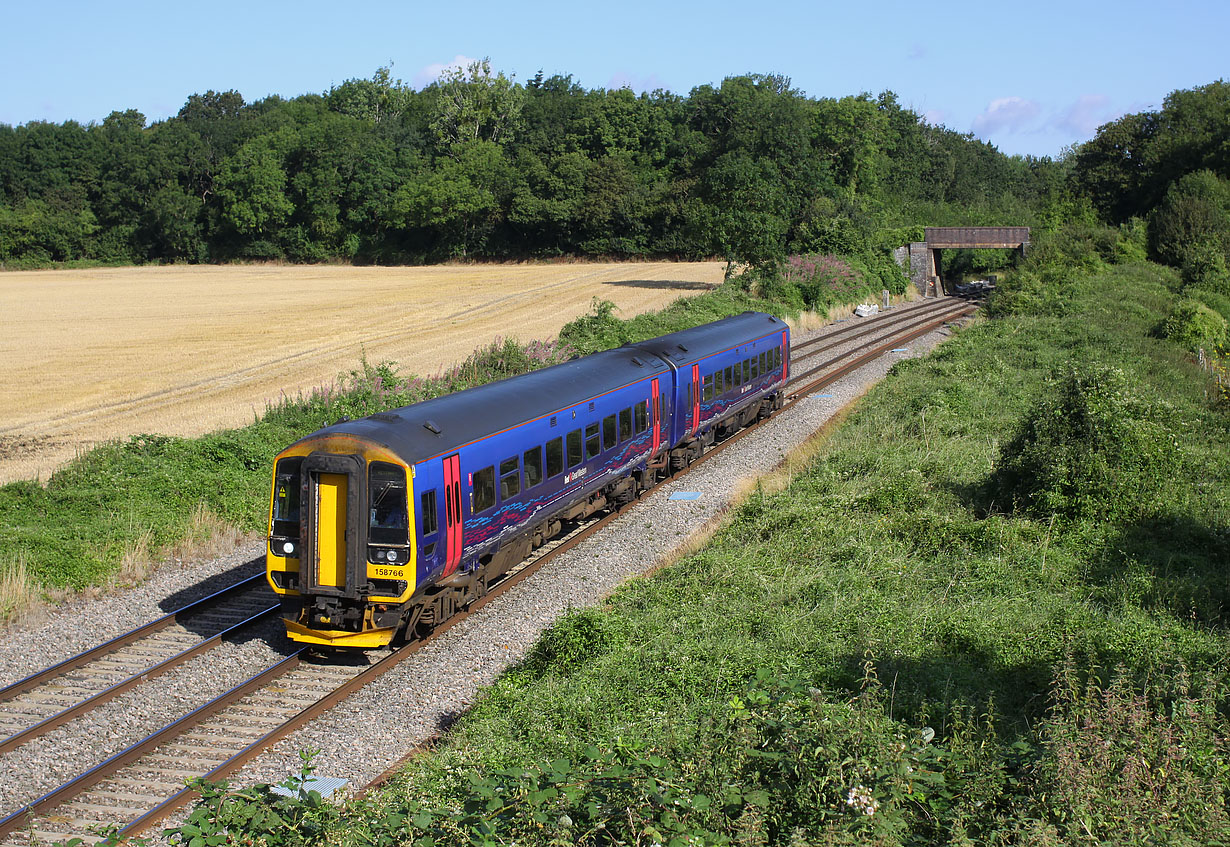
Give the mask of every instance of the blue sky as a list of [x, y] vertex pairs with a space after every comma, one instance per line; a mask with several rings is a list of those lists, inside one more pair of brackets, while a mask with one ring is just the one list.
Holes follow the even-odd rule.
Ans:
[[903, 104], [950, 128], [988, 140], [1004, 152], [1050, 156], [1092, 136], [1098, 125], [1127, 112], [1159, 108], [1167, 93], [1230, 77], [1230, 0], [1018, 2], [748, 2], [559, 2], [399, 2], [372, 0], [357, 3], [166, 0], [156, 2], [41, 0], [0, 0], [5, 35], [0, 53], [0, 123], [100, 121], [113, 110], [138, 109], [152, 122], [175, 114], [191, 93], [234, 88], [250, 101], [272, 94], [320, 93], [349, 78], [370, 77], [377, 67], [392, 62], [394, 76], [421, 86], [452, 61], [489, 57], [494, 68], [525, 82], [537, 72], [570, 74], [585, 88], [629, 86], [639, 91], [662, 87], [685, 95], [692, 87], [744, 72], [785, 74], [803, 92], [818, 97], [894, 90]]

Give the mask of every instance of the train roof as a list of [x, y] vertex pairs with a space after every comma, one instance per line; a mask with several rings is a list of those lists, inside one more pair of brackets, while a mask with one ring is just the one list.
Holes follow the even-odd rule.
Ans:
[[766, 313], [748, 311], [741, 314], [639, 343], [635, 346], [647, 352], [668, 358], [678, 367], [682, 367], [733, 347], [747, 343], [760, 337], [785, 330], [787, 325], [780, 319]]
[[586, 356], [571, 361], [351, 421], [344, 421], [310, 434], [307, 438], [339, 434], [358, 436], [386, 446], [412, 464], [437, 455], [452, 452], [476, 440], [561, 410], [670, 369], [663, 360], [642, 350], [627, 346]]
[[747, 312], [709, 324], [582, 357], [568, 362], [350, 421], [346, 421], [318, 430], [300, 441], [331, 435], [347, 434], [386, 446], [411, 464], [456, 450], [479, 439], [568, 408], [670, 369], [663, 356], [679, 367], [785, 328], [783, 321], [763, 313]]

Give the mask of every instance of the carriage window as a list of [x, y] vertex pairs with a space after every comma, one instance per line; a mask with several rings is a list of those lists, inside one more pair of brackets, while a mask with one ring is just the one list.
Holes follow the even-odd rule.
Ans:
[[384, 462], [372, 462], [369, 471], [369, 542], [375, 544], [408, 544], [408, 517], [406, 475], [402, 467]]
[[742, 381], [745, 383], [750, 382], [751, 378], [750, 360], [746, 359], [742, 361]]
[[579, 429], [569, 433], [567, 437], [567, 447], [568, 467], [574, 467], [578, 465], [583, 461], [582, 446], [582, 431]]
[[621, 441], [625, 441], [629, 439], [633, 436], [633, 417], [631, 408], [626, 408], [619, 413], [619, 436]]
[[299, 536], [301, 480], [300, 475], [302, 457], [293, 457], [278, 461], [275, 479], [272, 536]]
[[500, 496], [502, 501], [515, 496], [520, 493], [520, 468], [518, 458], [514, 456], [502, 461], [500, 465]]
[[587, 426], [585, 430], [585, 434], [586, 460], [591, 459], [597, 456], [600, 452], [599, 423], [594, 423]]
[[715, 374], [715, 396], [721, 396], [725, 391], [725, 385], [723, 371], [719, 369]]
[[742, 368], [740, 363], [736, 363], [733, 368], [733, 384], [736, 388], [742, 384]]
[[472, 480], [471, 501], [473, 515], [486, 510], [495, 505], [495, 477], [494, 466], [489, 466], [481, 470], [474, 472]]
[[759, 374], [758, 365], [758, 361], [757, 357], [752, 357], [750, 361], [751, 361], [751, 375], [752, 379], [758, 378]]
[[558, 437], [546, 443], [546, 466], [548, 478], [556, 476], [564, 471], [564, 459], [562, 438]]
[[724, 379], [725, 390], [728, 391], [734, 387], [732, 372], [732, 368], [728, 367], [725, 370], [725, 381]]
[[526, 451], [523, 456], [523, 463], [525, 475], [525, 485], [527, 489], [535, 486], [543, 481], [543, 469], [542, 448], [538, 446]]
[[635, 406], [635, 430], [637, 434], [643, 432], [648, 428], [647, 415], [647, 401], [642, 401]]
[[768, 373], [767, 360], [766, 353], [762, 352], [759, 356], [760, 373], [764, 375]]
[[438, 527], [438, 516], [436, 494], [436, 489], [432, 489], [421, 494], [420, 515], [421, 536], [427, 537], [435, 533]]
[[714, 393], [714, 380], [713, 375], [704, 376], [703, 383], [703, 387], [702, 400], [707, 402], [713, 399]]
[[617, 443], [616, 426], [616, 415], [613, 414], [604, 418], [602, 424], [602, 430], [603, 450], [609, 450], [615, 447]]
[[774, 348], [775, 364], [775, 369], [780, 370], [782, 366], [782, 357], [783, 355], [782, 348], [780, 345]]

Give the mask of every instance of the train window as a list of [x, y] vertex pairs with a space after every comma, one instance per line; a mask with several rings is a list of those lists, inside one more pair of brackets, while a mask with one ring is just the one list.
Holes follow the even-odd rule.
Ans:
[[703, 377], [703, 387], [702, 400], [707, 402], [712, 400], [714, 395], [714, 379], [712, 374]]
[[742, 361], [742, 379], [743, 383], [747, 383], [751, 381], [750, 360], [746, 359]]
[[546, 443], [546, 463], [547, 477], [550, 478], [558, 475], [564, 471], [564, 465], [563, 442], [560, 436]]
[[588, 425], [585, 429], [585, 451], [587, 460], [595, 458], [601, 451], [600, 447], [599, 426], [598, 422]]
[[421, 536], [427, 537], [435, 533], [438, 527], [438, 518], [436, 494], [436, 489], [432, 489], [421, 494], [420, 517]]
[[472, 501], [471, 508], [472, 514], [476, 514], [495, 506], [495, 477], [494, 466], [489, 466], [473, 473], [471, 496]]
[[514, 456], [504, 460], [500, 464], [500, 496], [502, 501], [515, 496], [520, 493], [520, 468], [518, 458]]
[[543, 454], [541, 446], [537, 446], [525, 452], [523, 456], [523, 462], [525, 477], [525, 487], [530, 489], [543, 481]]
[[783, 363], [783, 351], [780, 345], [775, 348], [775, 369], [780, 370]]
[[728, 367], [725, 370], [725, 377], [724, 382], [725, 390], [728, 391], [734, 387], [732, 372], [732, 368]]
[[753, 380], [759, 377], [758, 361], [757, 357], [753, 357], [750, 359], [751, 365], [751, 377]]
[[408, 517], [406, 475], [402, 467], [387, 462], [372, 462], [369, 471], [369, 542], [375, 544], [408, 544]]
[[766, 353], [762, 352], [759, 356], [759, 367], [761, 375], [766, 375], [770, 369], [767, 366], [767, 360]]
[[612, 414], [604, 418], [602, 424], [602, 430], [603, 450], [609, 450], [615, 447], [617, 443], [617, 432], [616, 415]]
[[297, 537], [299, 533], [301, 484], [300, 471], [303, 457], [293, 457], [278, 461], [275, 477], [272, 535]]
[[715, 372], [715, 396], [721, 396], [725, 391], [725, 384], [723, 371], [720, 369]]
[[629, 439], [633, 436], [633, 417], [632, 410], [630, 407], [623, 410], [619, 413], [619, 437], [621, 441], [625, 441]]
[[635, 406], [635, 432], [638, 434], [643, 432], [648, 428], [647, 415], [647, 401], [642, 401]]
[[733, 367], [733, 384], [736, 388], [742, 384], [742, 368], [740, 363], [736, 363]]
[[568, 433], [567, 440], [567, 449], [568, 467], [572, 468], [578, 465], [583, 461], [582, 444], [582, 431], [579, 429]]

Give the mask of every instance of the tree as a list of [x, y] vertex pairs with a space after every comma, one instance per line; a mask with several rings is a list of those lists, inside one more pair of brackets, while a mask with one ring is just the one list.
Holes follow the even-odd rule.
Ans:
[[1119, 223], [1148, 210], [1152, 205], [1150, 195], [1154, 179], [1150, 148], [1157, 129], [1156, 117], [1148, 113], [1129, 114], [1100, 127], [1095, 137], [1079, 147], [1074, 157], [1074, 179], [1079, 191], [1089, 197], [1098, 211], [1109, 221]]
[[392, 80], [391, 65], [379, 67], [370, 80], [350, 79], [331, 89], [326, 97], [330, 110], [373, 123], [399, 118], [407, 109], [416, 94], [400, 79]]
[[438, 84], [436, 116], [431, 125], [439, 143], [446, 152], [452, 153], [455, 146], [474, 141], [483, 141], [505, 145], [513, 139], [518, 128], [525, 98], [525, 89], [501, 73], [493, 74], [487, 58], [470, 63], [465, 69], [451, 68], [444, 71]]
[[1187, 174], [1174, 183], [1149, 219], [1149, 250], [1158, 261], [1182, 268], [1190, 264], [1208, 261], [1215, 255], [1220, 255], [1223, 267], [1230, 263], [1230, 182], [1206, 170]]
[[287, 177], [282, 165], [281, 157], [273, 150], [268, 138], [260, 138], [246, 144], [233, 156], [224, 161], [216, 181], [216, 189], [222, 208], [222, 218], [225, 224], [241, 236], [271, 236], [284, 223], [295, 207], [286, 196]]

